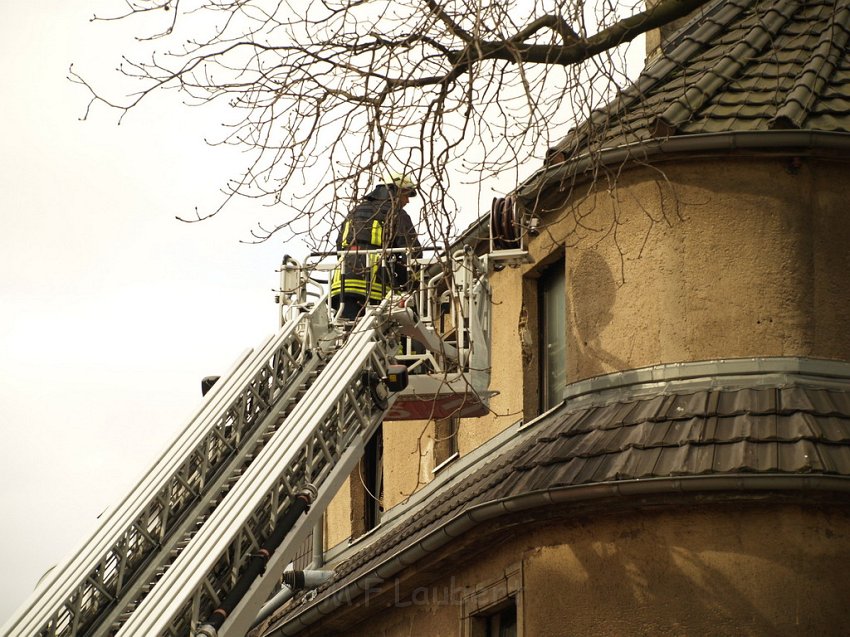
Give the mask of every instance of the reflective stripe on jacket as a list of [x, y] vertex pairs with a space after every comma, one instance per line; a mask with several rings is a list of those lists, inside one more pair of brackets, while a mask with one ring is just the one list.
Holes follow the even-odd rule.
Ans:
[[[380, 185], [370, 193], [352, 210], [342, 228], [337, 241], [337, 250], [348, 251], [342, 260], [342, 266], [334, 271], [331, 284], [331, 295], [352, 294], [379, 301], [390, 291], [401, 286], [407, 279], [406, 261], [402, 255], [399, 265], [383, 263], [381, 253], [370, 254], [367, 262], [366, 254], [357, 254], [361, 251], [408, 247], [418, 252], [420, 245], [415, 230], [409, 216], [403, 208], [394, 207], [390, 193], [386, 186]], [[398, 266], [398, 277], [394, 270]], [[400, 257], [392, 257], [394, 262]]]
[[358, 254], [355, 248], [343, 257], [343, 265], [334, 270], [331, 285], [331, 296], [343, 294], [352, 294], [366, 297], [371, 300], [380, 301], [384, 297], [391, 287], [391, 280], [387, 278], [387, 269], [381, 266], [381, 255], [377, 253], [369, 254], [367, 264], [367, 254]]

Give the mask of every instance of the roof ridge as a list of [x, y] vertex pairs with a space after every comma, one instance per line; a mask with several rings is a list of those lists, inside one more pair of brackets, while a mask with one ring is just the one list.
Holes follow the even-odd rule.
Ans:
[[843, 54], [850, 35], [850, 0], [836, 0], [836, 5], [843, 4], [832, 16], [830, 22], [822, 33], [829, 33], [830, 37], [823, 39], [813, 52], [811, 57], [799, 74], [792, 88], [787, 94], [783, 103], [779, 108], [775, 116], [768, 121], [768, 128], [775, 129], [801, 128], [808, 114], [810, 105], [822, 92], [824, 87], [835, 72], [839, 58]]
[[655, 137], [664, 137], [676, 134], [680, 126], [688, 121], [691, 116], [713, 98], [720, 89], [731, 81], [740, 69], [772, 42], [801, 6], [800, 0], [783, 0], [767, 10], [763, 18], [751, 28], [748, 35], [722, 56], [716, 65], [706, 70], [702, 77], [684, 91], [683, 95], [675, 100], [656, 118], [650, 127]]

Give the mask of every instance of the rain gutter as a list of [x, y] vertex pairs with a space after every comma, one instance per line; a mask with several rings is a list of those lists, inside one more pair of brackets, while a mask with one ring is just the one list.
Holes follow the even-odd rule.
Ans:
[[351, 582], [324, 595], [320, 594], [316, 600], [267, 633], [267, 637], [295, 635], [393, 577], [409, 566], [418, 562], [477, 526], [508, 515], [546, 507], [611, 498], [655, 495], [721, 492], [788, 491], [850, 493], [850, 477], [815, 474], [797, 475], [779, 474], [727, 474], [723, 475], [669, 477], [558, 487], [507, 497], [473, 506], [458, 514], [411, 545], [399, 551]]
[[[723, 152], [744, 151], [762, 151], [760, 155], [775, 155], [779, 153], [785, 156], [799, 155], [801, 150], [814, 151], [829, 151], [823, 154], [823, 158], [835, 158], [835, 152], [844, 153], [850, 158], [850, 133], [809, 130], [784, 130], [740, 131], [682, 135], [636, 142], [585, 154], [569, 159], [562, 163], [540, 169], [528, 178], [511, 193], [524, 201], [529, 209], [533, 208], [536, 199], [543, 190], [561, 185], [585, 175], [592, 177], [595, 170], [602, 166], [622, 165], [631, 162], [638, 165], [671, 160], [682, 154], [689, 154], [694, 158]], [[452, 244], [453, 248], [469, 244], [473, 246], [488, 239], [489, 233], [487, 228], [490, 216], [489, 211], [465, 229]], [[817, 152], [808, 155], [819, 156]]]
[[711, 153], [739, 151], [760, 151], [760, 154], [779, 151], [788, 155], [799, 154], [800, 149], [831, 151], [850, 154], [850, 133], [809, 130], [771, 130], [767, 131], [739, 131], [699, 134], [687, 134], [659, 139], [646, 140], [589, 153], [539, 170], [517, 188], [516, 193], [518, 197], [528, 200], [545, 189], [565, 182], [579, 175], [593, 171], [601, 166], [619, 165], [630, 162], [638, 164], [671, 159], [673, 155]]

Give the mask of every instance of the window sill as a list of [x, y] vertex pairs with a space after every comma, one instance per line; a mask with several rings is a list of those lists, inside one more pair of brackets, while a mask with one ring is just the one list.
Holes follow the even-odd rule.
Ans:
[[440, 472], [446, 467], [458, 459], [460, 456], [459, 452], [456, 452], [438, 465], [432, 470], [432, 474], [436, 475]]

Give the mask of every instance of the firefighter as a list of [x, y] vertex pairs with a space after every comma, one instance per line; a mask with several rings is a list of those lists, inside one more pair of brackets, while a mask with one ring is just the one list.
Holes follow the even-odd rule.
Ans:
[[367, 303], [379, 303], [390, 291], [407, 291], [412, 284], [407, 262], [407, 253], [378, 253], [366, 254], [366, 251], [387, 250], [394, 248], [406, 248], [413, 257], [419, 256], [421, 248], [414, 226], [404, 207], [411, 197], [417, 196], [417, 185], [408, 175], [391, 173], [382, 183], [378, 185], [353, 208], [343, 225], [337, 241], [337, 249], [341, 254], [341, 266], [334, 271], [331, 287], [331, 304], [334, 309], [342, 308], [338, 318], [350, 321], [358, 317]]

